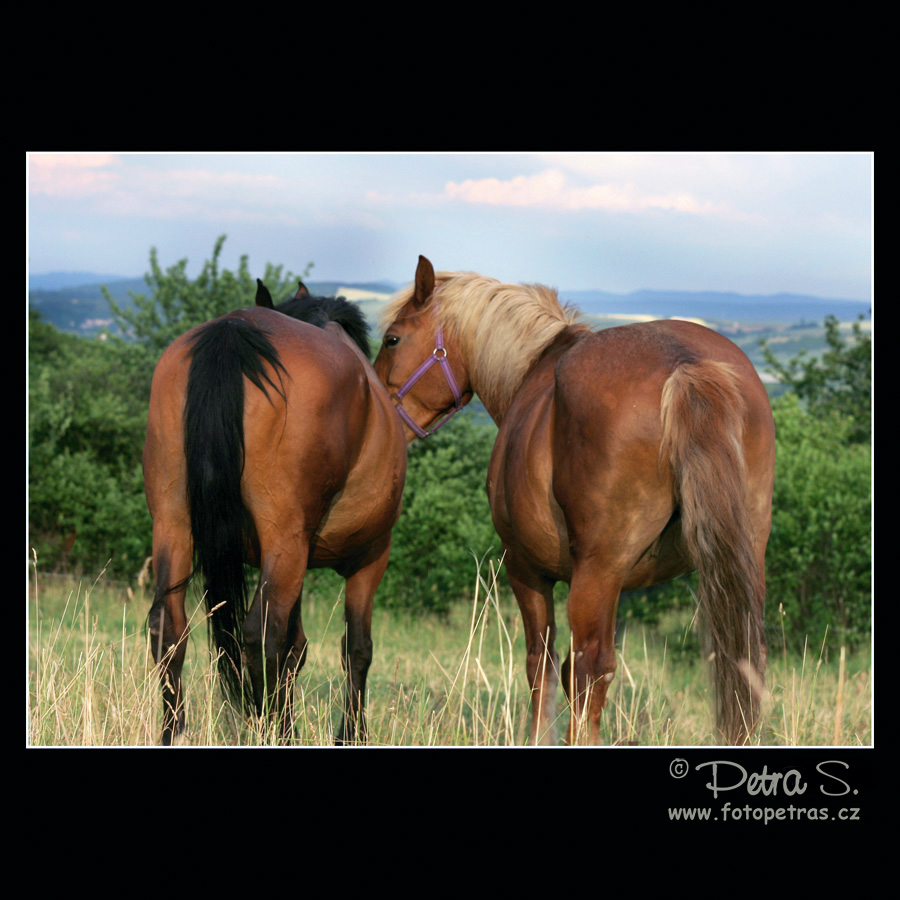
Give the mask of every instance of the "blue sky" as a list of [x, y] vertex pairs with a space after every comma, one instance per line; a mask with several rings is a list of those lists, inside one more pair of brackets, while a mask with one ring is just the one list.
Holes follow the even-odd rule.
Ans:
[[426, 153], [203, 154], [77, 153], [27, 155], [27, 265], [32, 273], [81, 270], [139, 278], [148, 270], [150, 247], [155, 246], [164, 269], [186, 256], [191, 275], [210, 257], [217, 236], [227, 234], [222, 265], [235, 269], [242, 254], [248, 255], [251, 272], [262, 272], [268, 261], [299, 274], [312, 261], [311, 281], [411, 281], [419, 253], [429, 257], [437, 269], [471, 270], [512, 282], [540, 282], [565, 290], [597, 289], [623, 293], [643, 289], [735, 291], [744, 294], [796, 293], [870, 301], [873, 275], [873, 154], [872, 153]]

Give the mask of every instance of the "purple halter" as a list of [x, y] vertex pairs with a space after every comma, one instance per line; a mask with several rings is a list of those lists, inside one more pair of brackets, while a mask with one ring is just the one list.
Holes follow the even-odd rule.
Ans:
[[[443, 344], [442, 326], [438, 324], [436, 335], [436, 346], [431, 355], [410, 377], [399, 391], [395, 395], [398, 401], [396, 408], [401, 417], [416, 435], [423, 439], [433, 434], [464, 408], [461, 394], [447, 359], [447, 352]], [[442, 368], [446, 380], [453, 394], [455, 401], [454, 409], [442, 420], [429, 431], [426, 431], [416, 424], [402, 406], [402, 398], [436, 361]]]

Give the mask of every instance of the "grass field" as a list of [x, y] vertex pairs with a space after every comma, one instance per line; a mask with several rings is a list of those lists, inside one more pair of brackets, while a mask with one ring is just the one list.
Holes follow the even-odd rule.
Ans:
[[[530, 714], [520, 616], [501, 575], [473, 572], [472, 600], [458, 603], [447, 620], [379, 610], [377, 596], [373, 624], [374, 658], [368, 681], [369, 746], [387, 747], [490, 747], [526, 745]], [[161, 714], [161, 699], [145, 626], [151, 592], [133, 592], [99, 578], [92, 582], [46, 576], [32, 570], [29, 575], [26, 746], [144, 746], [158, 743]], [[690, 617], [672, 615], [654, 628], [630, 625], [617, 635], [619, 663], [603, 719], [603, 738], [606, 745], [669, 746], [713, 746], [710, 685], [690, 632]], [[802, 656], [790, 656], [770, 638], [766, 707], [755, 743], [764, 746], [870, 746], [872, 742], [870, 652], [823, 652], [823, 636], [815, 636]], [[310, 643], [307, 662], [295, 684], [296, 712], [294, 745], [330, 746], [339, 723], [343, 687], [339, 656], [343, 616], [342, 598], [313, 596], [304, 600], [303, 621]], [[193, 626], [185, 669], [188, 746], [259, 746], [274, 743], [274, 734], [265, 724], [246, 720], [221, 699], [210, 655], [199, 594], [189, 594]], [[568, 712], [561, 689], [558, 697], [559, 735], [565, 734]], [[558, 610], [560, 656], [568, 640], [563, 607]], [[767, 610], [770, 624], [779, 612]]]

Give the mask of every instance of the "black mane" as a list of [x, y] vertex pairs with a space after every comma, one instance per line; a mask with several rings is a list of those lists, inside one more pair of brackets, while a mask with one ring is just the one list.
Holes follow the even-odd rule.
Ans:
[[330, 321], [340, 325], [368, 359], [370, 358], [369, 337], [370, 328], [359, 307], [341, 296], [326, 297], [310, 295], [304, 284], [299, 281], [299, 287], [296, 295], [276, 305], [272, 304], [271, 295], [261, 280], [257, 279], [256, 305], [271, 308], [284, 314], [323, 329]]

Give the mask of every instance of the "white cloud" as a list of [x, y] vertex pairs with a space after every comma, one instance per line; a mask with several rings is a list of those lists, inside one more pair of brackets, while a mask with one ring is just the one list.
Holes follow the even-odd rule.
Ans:
[[80, 197], [109, 189], [117, 183], [119, 176], [113, 169], [122, 163], [117, 156], [110, 154], [29, 154], [28, 160], [29, 188], [32, 194], [40, 194], [53, 197]]
[[506, 180], [494, 178], [470, 179], [460, 182], [448, 182], [445, 187], [445, 197], [471, 204], [517, 207], [534, 207], [569, 211], [590, 210], [601, 210], [617, 212], [633, 212], [653, 209], [668, 210], [697, 215], [705, 215], [723, 212], [722, 206], [700, 198], [688, 191], [679, 190], [662, 193], [646, 192], [631, 181], [618, 182], [612, 181], [582, 185], [574, 184], [558, 167], [528, 176], [519, 176]]
[[202, 165], [172, 169], [158, 163], [167, 161], [169, 157], [128, 156], [124, 159], [112, 154], [33, 154], [28, 157], [29, 190], [33, 197], [80, 201], [89, 212], [121, 218], [145, 217], [155, 219], [263, 223], [297, 226], [301, 220], [285, 199], [285, 181], [279, 176], [266, 173], [248, 173], [231, 170], [215, 171]]
[[495, 178], [468, 179], [460, 183], [449, 181], [445, 187], [445, 195], [451, 199], [460, 199], [467, 203], [494, 205], [517, 206], [538, 206], [557, 205], [562, 193], [565, 189], [565, 176], [557, 170], [548, 170], [532, 176], [518, 176], [506, 181]]

